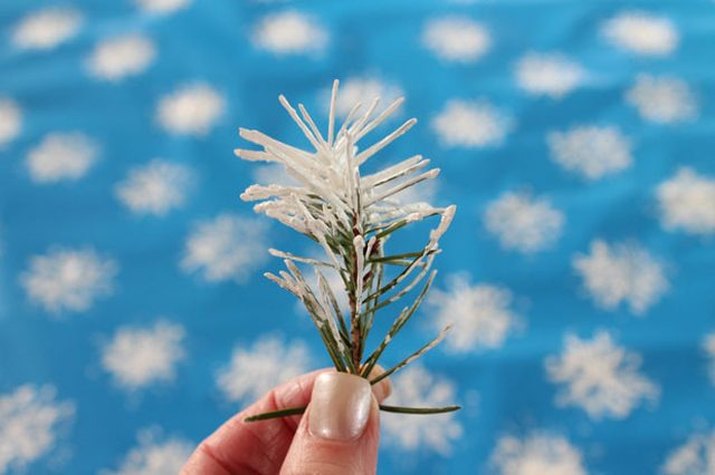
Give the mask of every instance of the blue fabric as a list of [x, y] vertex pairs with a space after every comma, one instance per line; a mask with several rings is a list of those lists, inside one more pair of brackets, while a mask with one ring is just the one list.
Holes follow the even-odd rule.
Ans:
[[[395, 422], [384, 434], [379, 465], [380, 473], [556, 473], [554, 467], [567, 467], [563, 473], [687, 473], [673, 455], [688, 442], [707, 451], [693, 436], [710, 433], [715, 417], [715, 339], [714, 248], [715, 128], [715, 5], [711, 2], [456, 2], [420, 1], [304, 2], [195, 1], [165, 12], [150, 11], [152, 2], [64, 2], [59, 8], [79, 15], [65, 37], [40, 47], [37, 29], [18, 33], [27, 16], [51, 7], [43, 2], [3, 1], [0, 11], [0, 147], [0, 405], [0, 444], [9, 443], [0, 473], [95, 473], [129, 467], [126, 456], [143, 442], [179, 441], [176, 459], [255, 396], [251, 384], [231, 390], [219, 382], [232, 359], [278, 352], [288, 372], [330, 365], [310, 322], [291, 297], [260, 275], [280, 268], [280, 259], [258, 257], [270, 246], [316, 252], [291, 230], [259, 217], [237, 195], [256, 179], [258, 166], [232, 157], [233, 148], [246, 146], [235, 133], [240, 125], [306, 149], [309, 145], [275, 99], [279, 93], [305, 105], [319, 124], [326, 124], [326, 95], [333, 78], [342, 79], [344, 93], [351, 81], [373, 79], [407, 98], [403, 113], [364, 142], [365, 147], [411, 116], [421, 121], [409, 134], [371, 160], [384, 164], [421, 152], [443, 170], [432, 200], [458, 204], [457, 218], [443, 240], [435, 296], [400, 337], [385, 364], [393, 363], [434, 334], [441, 311], [455, 313], [457, 335], [422, 359], [408, 386], [428, 374], [447, 394], [443, 401], [423, 387], [424, 403], [461, 403], [462, 412], [424, 424], [451, 428], [428, 440], [429, 427], [409, 428], [421, 437], [412, 443]], [[187, 257], [190, 239], [223, 216], [237, 247], [247, 238], [256, 246], [225, 271]], [[52, 439], [29, 455], [12, 445], [2, 427], [23, 411], [17, 397], [21, 388], [50, 413], [43, 426]], [[154, 158], [179, 167], [159, 170], [184, 198], [162, 198], [154, 209], [141, 189], [134, 209], [120, 194], [120, 184]], [[147, 331], [168, 347], [156, 370], [107, 361], [112, 344], [126, 330]], [[113, 57], [92, 67], [92, 52], [102, 42], [130, 32], [151, 41], [150, 58], [112, 74]], [[533, 74], [518, 81], [518, 63], [528, 53], [557, 55], [578, 66], [573, 84], [563, 79], [569, 72], [548, 75], [541, 87]], [[437, 126], [439, 118], [454, 99], [490, 116], [475, 125], [453, 124], [445, 129], [462, 131], [456, 139]], [[211, 89], [188, 114], [178, 105], [161, 116], [161, 99], [193, 84]], [[615, 131], [615, 135], [572, 143], [559, 160], [558, 142], [580, 126]], [[521, 226], [516, 215], [492, 206], [509, 193], [548, 208], [527, 207]], [[487, 344], [477, 316], [484, 305], [487, 321], [503, 309], [506, 329]], [[285, 11], [309, 20], [303, 35], [291, 23], [267, 33], [265, 20]], [[604, 349], [570, 361], [591, 375], [569, 373], [565, 356], [570, 341]], [[609, 21], [633, 12], [656, 20], [655, 30], [625, 21], [625, 34]], [[563, 400], [573, 380], [594, 384], [606, 393]], [[467, 34], [451, 42], [443, 29], [429, 36], [430, 21], [452, 18], [447, 31], [466, 25]], [[38, 256], [59, 256], [64, 269], [38, 278]], [[527, 471], [527, 461], [549, 459], [537, 443], [541, 435], [558, 454], [554, 463]], [[459, 287], [504, 292], [496, 305], [492, 295], [472, 301], [455, 291]], [[37, 152], [51, 134], [71, 134], [68, 154], [50, 146]], [[657, 107], [656, 103], [675, 89], [687, 91]], [[660, 78], [667, 85], [653, 93], [644, 86]], [[67, 301], [67, 293], [85, 286], [88, 294]], [[467, 300], [447, 311], [445, 305], [456, 296]], [[568, 449], [554, 449], [555, 441], [567, 441]], [[62, 252], [81, 261], [74, 268]], [[585, 162], [605, 171], [588, 172]], [[616, 369], [603, 362], [611, 355]]]

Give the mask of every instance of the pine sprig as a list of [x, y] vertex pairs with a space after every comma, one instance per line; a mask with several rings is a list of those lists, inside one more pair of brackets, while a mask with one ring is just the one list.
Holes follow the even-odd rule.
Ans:
[[[259, 146], [261, 150], [235, 150], [236, 155], [246, 160], [279, 163], [296, 183], [289, 185], [251, 185], [240, 197], [246, 201], [258, 201], [253, 210], [275, 219], [315, 241], [323, 250], [324, 258], [303, 257], [271, 248], [271, 254], [284, 260], [287, 271], [281, 271], [276, 275], [267, 272], [265, 276], [293, 294], [302, 302], [316, 327], [336, 370], [368, 378], [389, 344], [415, 313], [428, 292], [437, 271], [431, 270], [435, 256], [440, 252], [439, 241], [453, 219], [456, 206], [435, 207], [426, 203], [401, 203], [399, 194], [418, 184], [436, 177], [440, 169], [426, 169], [430, 161], [418, 155], [363, 177], [360, 166], [414, 126], [416, 119], [409, 119], [388, 135], [362, 150], [356, 144], [386, 120], [404, 101], [400, 97], [373, 118], [379, 99], [373, 100], [364, 113], [359, 114], [360, 104], [354, 106], [339, 129], [335, 133], [335, 107], [339, 82], [335, 80], [332, 87], [327, 134], [325, 138], [304, 106], [299, 103], [297, 111], [282, 94], [279, 101], [313, 147], [313, 151], [305, 151], [278, 141], [258, 131], [239, 129], [240, 137]], [[386, 252], [386, 245], [398, 230], [432, 217], [438, 217], [439, 221], [421, 250], [391, 254]], [[379, 310], [405, 298], [421, 284], [421, 288], [413, 302], [402, 309], [376, 348], [365, 357], [367, 339]], [[393, 374], [437, 345], [449, 331], [449, 325], [435, 338], [398, 363], [370, 381], [374, 384]], [[381, 410], [412, 414], [432, 414], [457, 410], [458, 406], [435, 408], [405, 408], [382, 405]], [[347, 298], [347, 308], [342, 308], [323, 271], [327, 269], [337, 273]], [[252, 416], [246, 420], [258, 420], [300, 414], [305, 408], [291, 408]], [[313, 267], [316, 283], [309, 283], [297, 264]], [[388, 278], [385, 266], [399, 269]]]

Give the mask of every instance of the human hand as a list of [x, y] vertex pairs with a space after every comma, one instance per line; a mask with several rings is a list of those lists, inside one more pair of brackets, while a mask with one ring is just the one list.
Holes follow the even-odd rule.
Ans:
[[[328, 370], [319, 370], [296, 378], [273, 389], [257, 402], [231, 418], [199, 445], [182, 470], [182, 475], [273, 474], [294, 475], [301, 474], [342, 475], [375, 473], [379, 438], [379, 405], [391, 392], [390, 382], [385, 379], [371, 387], [368, 381], [360, 377]], [[304, 416], [294, 416], [254, 422], [245, 422], [246, 417], [257, 414], [308, 405]]]

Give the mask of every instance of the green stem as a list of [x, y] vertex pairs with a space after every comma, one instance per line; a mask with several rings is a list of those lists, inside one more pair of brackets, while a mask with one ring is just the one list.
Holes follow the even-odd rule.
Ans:
[[[380, 410], [393, 413], [410, 414], [422, 415], [446, 413], [456, 411], [462, 408], [458, 405], [454, 405], [434, 408], [424, 408], [408, 407], [384, 405], [379, 405]], [[308, 406], [296, 407], [263, 413], [247, 417], [243, 420], [246, 422], [252, 422], [303, 414]]]
[[275, 418], [284, 417], [303, 414], [307, 407], [294, 407], [275, 411], [263, 413], [247, 417], [243, 420], [246, 422], [251, 422], [271, 419]]
[[380, 405], [380, 410], [385, 412], [422, 415], [446, 413], [456, 411], [462, 408], [461, 406], [455, 405], [433, 408], [425, 408], [394, 406], [384, 405]]

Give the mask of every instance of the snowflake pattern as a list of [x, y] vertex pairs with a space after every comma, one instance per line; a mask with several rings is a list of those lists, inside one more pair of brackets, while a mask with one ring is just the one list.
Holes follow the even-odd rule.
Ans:
[[649, 57], [667, 56], [675, 51], [679, 44], [679, 34], [675, 27], [670, 19], [641, 11], [628, 11], [623, 12], [607, 21], [602, 27], [602, 34], [610, 43], [617, 47], [634, 54]]
[[512, 126], [511, 121], [507, 115], [487, 102], [483, 101], [473, 101], [451, 100], [432, 121], [432, 127], [443, 144], [448, 147], [479, 148], [499, 146], [503, 141]]
[[88, 61], [88, 67], [91, 74], [99, 79], [114, 82], [142, 73], [154, 61], [156, 54], [156, 49], [152, 41], [147, 37], [136, 34], [128, 34], [106, 40], [96, 46]]
[[562, 213], [554, 208], [546, 199], [533, 197], [522, 193], [507, 192], [489, 204], [484, 215], [484, 221], [486, 229], [498, 238], [501, 245], [504, 249], [515, 250], [524, 253], [533, 253], [549, 248], [557, 241], [561, 234], [565, 219]]
[[504, 436], [499, 439], [491, 457], [491, 462], [498, 470], [501, 475], [586, 475], [587, 471], [584, 466], [582, 453], [565, 438], [561, 436], [545, 433], [534, 433], [522, 439], [512, 436]]
[[253, 41], [256, 46], [278, 55], [291, 55], [321, 52], [326, 46], [328, 41], [328, 34], [322, 26], [305, 14], [295, 11], [287, 11], [268, 15], [257, 26], [253, 35]]
[[79, 11], [68, 8], [49, 8], [44, 10], [40, 10], [27, 15], [15, 28], [12, 37], [13, 42], [17, 48], [32, 50], [50, 50], [58, 46], [76, 35], [83, 22], [83, 16]]
[[206, 282], [218, 282], [228, 280], [233, 280], [239, 283], [245, 282], [259, 267], [268, 258], [266, 239], [267, 225], [261, 220], [229, 214], [221, 214], [216, 218], [198, 223], [186, 241], [184, 254], [180, 262], [182, 269], [188, 272], [199, 272]]
[[63, 427], [74, 418], [75, 406], [71, 401], [56, 401], [56, 388], [49, 385], [44, 386], [24, 385], [7, 394], [0, 394], [0, 473], [7, 473], [15, 469], [21, 471], [34, 462], [52, 451], [59, 441]]
[[471, 285], [466, 275], [453, 275], [448, 280], [448, 291], [434, 289], [428, 298], [427, 303], [434, 311], [434, 327], [439, 329], [450, 323], [453, 327], [445, 342], [448, 350], [461, 353], [501, 347], [509, 335], [519, 326], [520, 320], [512, 308], [513, 294], [505, 288], [486, 284]]
[[551, 381], [562, 386], [557, 396], [557, 404], [564, 406], [577, 406], [583, 409], [590, 418], [597, 420], [604, 418], [624, 419], [645, 400], [653, 402], [658, 398], [659, 388], [654, 382], [638, 372], [640, 365], [640, 356], [617, 345], [610, 333], [601, 330], [590, 339], [582, 339], [574, 335], [567, 335], [563, 351], [560, 355], [547, 357], [545, 364], [548, 376]]
[[539, 96], [545, 96], [555, 99], [561, 99], [578, 87], [585, 80], [585, 72], [581, 66], [563, 55], [554, 53], [538, 53], [530, 52], [520, 58], [516, 65], [515, 72], [517, 85], [530, 95]]
[[459, 17], [445, 17], [431, 20], [425, 25], [422, 37], [423, 44], [428, 48], [439, 58], [445, 61], [464, 63], [470, 63], [476, 61], [488, 51], [491, 45], [491, 38], [489, 32], [481, 25], [467, 18]]
[[306, 346], [300, 342], [286, 342], [282, 339], [274, 336], [268, 336], [258, 340], [249, 349], [239, 346], [235, 347], [228, 364], [220, 370], [217, 376], [216, 383], [226, 399], [233, 402], [254, 400], [259, 398], [276, 385], [308, 371], [310, 367], [311, 358]]
[[611, 245], [601, 240], [596, 240], [591, 243], [589, 255], [577, 255], [573, 260], [574, 269], [581, 276], [585, 289], [598, 306], [610, 310], [617, 308], [621, 303], [627, 303], [631, 311], [637, 315], [642, 315], [659, 300], [669, 287], [663, 264], [636, 243], [620, 243]]
[[204, 136], [214, 127], [224, 112], [225, 106], [225, 100], [222, 95], [209, 85], [201, 83], [196, 83], [180, 87], [160, 100], [156, 110], [156, 118], [161, 127], [166, 131], [173, 134], [195, 136], [199, 137]]
[[98, 159], [98, 144], [82, 133], [54, 133], [46, 135], [40, 143], [28, 152], [26, 162], [31, 179], [38, 183], [51, 183], [66, 180], [78, 180], [86, 174]]
[[625, 98], [627, 103], [635, 107], [642, 118], [655, 123], [668, 124], [692, 119], [697, 115], [698, 107], [695, 96], [686, 83], [680, 79], [669, 77], [660, 77], [648, 75], [639, 75], [634, 85], [627, 92]]
[[161, 14], [163, 15], [168, 14], [187, 8], [190, 4], [192, 0], [135, 0], [135, 2], [140, 9], [148, 13], [155, 14]]
[[175, 379], [176, 366], [185, 356], [183, 345], [185, 331], [181, 325], [175, 324], [161, 320], [150, 327], [120, 327], [109, 342], [102, 347], [101, 362], [103, 369], [112, 375], [115, 384], [124, 389], [131, 391], [137, 390], [157, 382], [166, 382]]
[[551, 159], [567, 171], [575, 173], [588, 180], [596, 180], [622, 171], [632, 166], [631, 142], [619, 129], [613, 126], [578, 126], [566, 131], [552, 132], [548, 134], [547, 139], [551, 154]]
[[138, 445], [130, 450], [126, 455], [119, 468], [114, 471], [106, 470], [100, 473], [104, 475], [174, 475], [180, 472], [181, 468], [193, 451], [194, 444], [182, 438], [176, 437], [161, 437], [160, 431], [155, 428], [148, 428], [140, 431], [138, 435]]
[[186, 166], [159, 159], [154, 159], [147, 164], [130, 170], [127, 177], [115, 187], [115, 193], [118, 199], [130, 210], [135, 214], [163, 216], [173, 209], [181, 208], [186, 202], [188, 194], [194, 186], [195, 179], [192, 170]]
[[90, 248], [58, 248], [50, 249], [46, 254], [31, 257], [28, 268], [21, 276], [21, 283], [29, 299], [40, 306], [46, 311], [55, 314], [66, 312], [86, 312], [91, 308], [97, 299], [111, 294], [114, 288], [114, 279], [118, 266], [113, 259], [99, 255], [96, 251]]
[[656, 197], [660, 213], [660, 220], [663, 227], [667, 230], [681, 230], [689, 234], [702, 235], [711, 235], [715, 233], [715, 178], [703, 176], [688, 167], [683, 167], [672, 177], [659, 184], [656, 189]]

